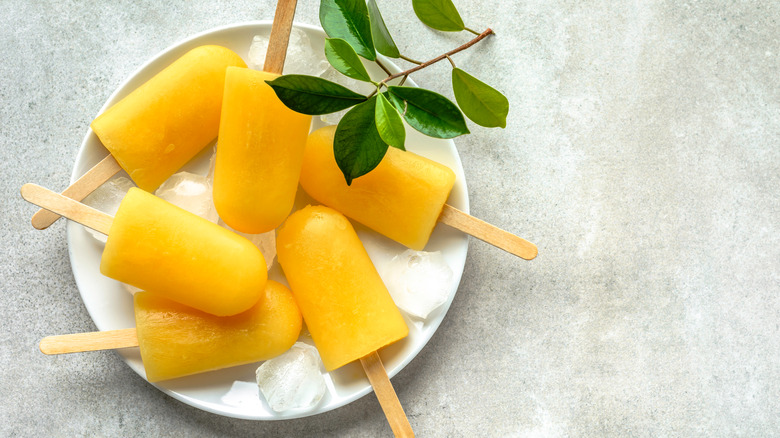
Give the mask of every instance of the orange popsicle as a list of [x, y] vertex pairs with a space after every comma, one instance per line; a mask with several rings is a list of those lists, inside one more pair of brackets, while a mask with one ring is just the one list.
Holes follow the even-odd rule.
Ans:
[[120, 165], [140, 188], [151, 192], [217, 137], [219, 124], [226, 69], [230, 66], [246, 67], [243, 60], [229, 49], [220, 46], [208, 45], [194, 48], [98, 116], [91, 124], [91, 128]]
[[136, 327], [141, 354], [148, 380], [152, 382], [269, 359], [286, 351], [296, 342], [301, 330], [301, 314], [289, 289], [275, 281], [268, 281], [261, 299], [249, 310], [233, 316], [219, 317], [195, 310], [147, 292], [141, 292], [134, 295]]
[[303, 152], [312, 117], [294, 112], [281, 103], [273, 90], [265, 81], [275, 79], [276, 74], [235, 67], [229, 67], [227, 71], [215, 166], [213, 191], [215, 206], [222, 220], [234, 229], [245, 233], [256, 234], [272, 230], [281, 224], [291, 211], [297, 190]]
[[363, 357], [408, 335], [408, 328], [372, 263], [362, 244], [349, 221], [341, 214], [332, 209], [322, 206], [309, 206], [292, 214], [279, 230], [277, 242], [278, 259], [301, 310], [304, 319], [327, 370], [333, 370]]
[[317, 130], [309, 135], [304, 155], [300, 179], [300, 184], [307, 193], [318, 201], [337, 210], [368, 227], [414, 250], [422, 250], [426, 245], [437, 222], [441, 222], [469, 234], [519, 257], [530, 260], [537, 256], [539, 250], [533, 243], [476, 218], [445, 203], [454, 184], [455, 174], [446, 166], [410, 152], [390, 147], [380, 164], [369, 173], [353, 180], [351, 185], [347, 185], [334, 157], [333, 142], [335, 127], [329, 126]]
[[[192, 49], [97, 117], [90, 125], [110, 154], [89, 170], [62, 193], [79, 202], [123, 168], [140, 188], [151, 192], [217, 137], [224, 84], [225, 71], [228, 66], [247, 66], [238, 55], [224, 47], [209, 45]], [[44, 230], [60, 217], [54, 213], [46, 210], [40, 210], [32, 216], [33, 227]]]
[[415, 250], [422, 250], [426, 244], [452, 188], [455, 180], [455, 173], [445, 166], [418, 155], [390, 147], [377, 167], [367, 174], [353, 180], [351, 185], [347, 185], [335, 161], [333, 147], [334, 126], [327, 126], [310, 134], [305, 150], [300, 180], [301, 185], [308, 194], [318, 201], [333, 208], [368, 227]]
[[289, 349], [298, 338], [302, 325], [300, 312], [289, 289], [278, 283], [270, 281], [266, 285], [262, 299], [250, 309], [237, 315], [225, 317], [216, 317], [146, 292], [138, 292], [134, 297], [136, 328], [46, 337], [40, 343], [40, 350], [46, 354], [58, 354], [140, 346], [140, 351], [148, 381], [153, 382], [270, 359]]
[[265, 260], [259, 249], [248, 240], [209, 221], [186, 211], [137, 188], [131, 188], [123, 200], [111, 225], [101, 260], [100, 271], [107, 276], [208, 313], [220, 316], [232, 315], [245, 311], [257, 302], [265, 286], [267, 275]]

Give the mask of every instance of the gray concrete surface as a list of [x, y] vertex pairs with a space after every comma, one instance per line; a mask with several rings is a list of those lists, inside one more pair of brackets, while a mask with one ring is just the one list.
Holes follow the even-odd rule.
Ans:
[[[684, 2], [454, 1], [471, 28], [493, 27], [498, 36], [455, 58], [467, 70], [505, 92], [512, 106], [506, 130], [472, 127], [473, 134], [456, 140], [466, 173], [473, 214], [537, 242], [539, 258], [527, 263], [472, 239], [462, 284], [446, 319], [427, 347], [393, 382], [419, 437], [491, 436], [780, 436], [780, 7], [777, 2]], [[273, 17], [272, 1], [156, 1], [74, 2], [1, 0], [0, 15], [0, 234], [4, 256], [0, 269], [0, 436], [387, 436], [391, 433], [373, 395], [324, 415], [284, 422], [251, 422], [215, 416], [173, 400], [137, 377], [114, 353], [44, 357], [36, 344], [45, 335], [94, 330], [71, 275], [62, 221], [46, 232], [34, 231], [28, 221], [35, 209], [20, 198], [19, 187], [26, 182], [64, 188], [87, 126], [114, 88], [144, 61], [184, 37], [222, 24]], [[414, 58], [431, 58], [469, 39], [468, 34], [435, 34], [418, 22], [406, 0], [378, 1], [403, 53]], [[414, 76], [417, 82], [450, 94], [441, 83], [450, 73], [442, 63]], [[318, 25], [317, 1], [299, 1], [297, 21]]]

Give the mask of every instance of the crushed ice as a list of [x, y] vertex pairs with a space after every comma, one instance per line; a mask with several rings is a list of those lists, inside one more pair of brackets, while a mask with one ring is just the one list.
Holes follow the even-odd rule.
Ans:
[[[283, 73], [286, 74], [301, 74], [317, 76], [327, 69], [329, 64], [324, 54], [324, 46], [315, 47], [305, 31], [298, 28], [293, 28], [290, 37]], [[249, 49], [247, 64], [251, 69], [262, 70], [269, 41], [268, 36], [255, 35]]]
[[216, 223], [219, 218], [213, 203], [211, 183], [207, 177], [187, 172], [180, 172], [173, 175], [161, 185], [155, 192], [156, 196], [210, 221]]
[[315, 406], [322, 398], [326, 391], [326, 384], [320, 370], [321, 362], [317, 348], [301, 342], [296, 342], [288, 351], [277, 357], [264, 362], [256, 371], [257, 383], [261, 392], [271, 408], [276, 412], [282, 412], [290, 409], [309, 408]]
[[447, 301], [452, 288], [453, 272], [440, 251], [433, 252], [417, 251], [409, 249], [398, 255], [382, 266], [379, 272], [397, 306], [403, 311], [416, 318], [425, 319], [437, 308]]
[[[114, 217], [122, 200], [130, 188], [135, 187], [135, 185], [130, 179], [121, 176], [112, 179], [100, 186], [89, 195], [83, 199], [83, 203], [100, 211], [108, 214]], [[85, 227], [88, 232], [98, 241], [105, 243], [107, 236], [97, 231]]]

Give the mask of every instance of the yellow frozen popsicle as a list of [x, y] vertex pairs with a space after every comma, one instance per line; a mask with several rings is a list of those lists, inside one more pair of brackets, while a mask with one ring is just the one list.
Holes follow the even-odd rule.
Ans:
[[246, 67], [244, 61], [235, 53], [223, 46], [207, 45], [192, 49], [97, 117], [91, 124], [91, 128], [120, 165], [140, 188], [151, 192], [217, 137], [218, 132], [226, 69], [230, 66]]
[[147, 292], [136, 293], [134, 297], [136, 326], [141, 355], [148, 380], [152, 382], [269, 359], [278, 355], [289, 349], [298, 338], [302, 325], [300, 312], [290, 290], [275, 281], [267, 281], [262, 299], [249, 310], [233, 316], [217, 317], [188, 307]]
[[303, 153], [312, 117], [291, 111], [277, 97], [274, 91], [265, 81], [277, 78], [276, 74], [235, 67], [229, 67], [227, 71], [215, 166], [213, 190], [215, 206], [221, 218], [231, 227], [241, 232], [255, 234], [269, 231], [280, 225], [291, 211], [297, 189]]
[[250, 241], [207, 220], [186, 211], [137, 188], [131, 188], [123, 200], [111, 225], [101, 260], [100, 270], [104, 275], [211, 314], [225, 316], [243, 312], [256, 303], [260, 297], [267, 279], [266, 265], [262, 253]]
[[412, 249], [421, 250], [425, 247], [437, 222], [444, 223], [515, 255], [529, 260], [537, 257], [538, 249], [533, 243], [476, 218], [445, 203], [454, 184], [455, 174], [446, 166], [410, 152], [390, 147], [380, 164], [369, 173], [353, 180], [351, 186], [347, 185], [334, 157], [333, 142], [335, 126], [328, 126], [311, 133], [307, 141], [300, 179], [300, 183], [304, 190], [316, 200], [337, 210], [368, 227]]
[[[224, 47], [210, 45], [197, 47], [188, 52], [100, 115], [92, 122], [91, 127], [103, 144], [111, 153], [64, 190], [63, 194], [79, 202], [123, 168], [139, 187], [151, 192], [217, 137], [226, 67], [231, 66], [247, 66], [238, 55]], [[61, 216], [47, 210], [40, 210], [32, 216], [33, 227], [44, 230]]]
[[115, 218], [107, 214], [35, 184], [25, 184], [21, 189], [22, 197], [27, 201], [109, 236], [102, 255], [100, 269], [104, 275], [217, 316], [227, 316], [245, 311], [259, 300], [267, 280], [266, 262], [259, 249], [247, 239], [137, 188], [131, 188], [121, 202]]
[[278, 258], [310, 332], [327, 370], [333, 370], [363, 357], [408, 335], [408, 328], [349, 221], [341, 214], [325, 206], [309, 206], [292, 214], [278, 232], [277, 244]]
[[58, 354], [140, 346], [140, 351], [148, 381], [153, 382], [270, 359], [288, 350], [298, 338], [302, 324], [301, 315], [289, 288], [270, 280], [266, 285], [262, 299], [250, 309], [237, 315], [225, 317], [216, 317], [146, 292], [138, 292], [134, 297], [136, 328], [66, 335], [53, 336], [41, 339], [40, 348], [44, 354]]
[[455, 173], [445, 166], [415, 154], [390, 147], [380, 164], [369, 173], [353, 180], [351, 186], [347, 185], [334, 157], [333, 146], [334, 126], [328, 126], [317, 130], [309, 136], [304, 156], [300, 180], [301, 185], [308, 194], [318, 201], [333, 208], [376, 231], [415, 250], [422, 250], [426, 245], [455, 181]]

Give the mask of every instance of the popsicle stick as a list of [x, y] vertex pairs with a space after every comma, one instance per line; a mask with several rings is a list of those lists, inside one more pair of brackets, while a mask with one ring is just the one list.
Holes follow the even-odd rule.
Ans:
[[438, 221], [450, 226], [524, 259], [530, 260], [536, 257], [538, 253], [537, 247], [532, 243], [506, 231], [472, 216], [447, 204], [445, 204], [439, 217]]
[[[40, 351], [45, 354], [52, 355], [94, 351], [135, 347], [139, 345], [136, 328], [131, 328], [123, 329], [51, 336], [43, 338], [39, 344]], [[377, 352], [373, 352], [361, 359], [361, 363], [378, 399], [393, 432], [396, 437], [414, 437], [414, 433]]]
[[113, 221], [113, 217], [107, 214], [67, 197], [40, 186], [27, 183], [21, 189], [21, 194], [24, 199], [31, 203], [107, 235]]
[[413, 437], [414, 433], [383, 365], [377, 352], [374, 352], [360, 359], [361, 363], [378, 399], [393, 432], [395, 437]]
[[52, 336], [43, 338], [40, 342], [39, 347], [42, 353], [50, 355], [82, 352], [135, 347], [139, 346], [136, 329], [134, 328], [123, 329]]
[[263, 71], [272, 73], [281, 74], [284, 66], [288, 44], [294, 16], [297, 0], [278, 0], [277, 6], [269, 40], [269, 45], [266, 54]]
[[[79, 202], [122, 169], [113, 156], [110, 154], [94, 166], [61, 193], [64, 195]], [[47, 228], [62, 216], [45, 209], [41, 209], [32, 216], [32, 225], [37, 229], [42, 230]]]

